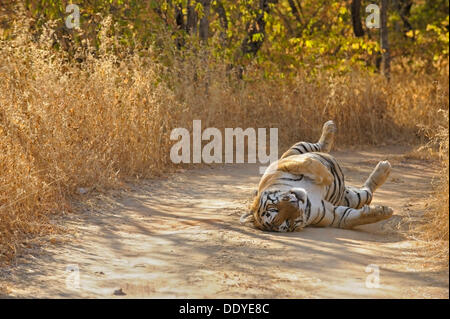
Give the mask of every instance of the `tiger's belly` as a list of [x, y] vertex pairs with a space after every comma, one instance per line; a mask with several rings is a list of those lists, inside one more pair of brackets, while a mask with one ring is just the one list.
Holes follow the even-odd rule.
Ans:
[[277, 171], [278, 166], [278, 162], [275, 162], [270, 165], [263, 176], [262, 181], [268, 175], [277, 176], [269, 182], [264, 189], [271, 190], [288, 191], [293, 188], [303, 188], [308, 193], [308, 197], [313, 202], [318, 203], [322, 200], [326, 201], [334, 205], [340, 205], [343, 199], [345, 192], [345, 186], [344, 175], [340, 166], [334, 157], [328, 154], [317, 152], [312, 152], [310, 153], [302, 154], [302, 156], [312, 158], [317, 161], [319, 161], [326, 167], [333, 177], [333, 181], [330, 186], [317, 185], [310, 176], [304, 175], [295, 175], [291, 173]]
[[316, 184], [313, 180], [306, 176], [300, 175], [295, 175], [288, 173], [282, 173], [280, 177], [271, 185], [266, 189], [269, 190], [289, 191], [293, 188], [301, 188], [306, 191], [311, 202], [318, 203], [322, 200], [326, 200], [326, 196], [328, 192], [328, 187]]
[[[332, 155], [318, 152], [311, 152], [300, 155], [302, 156], [311, 158], [322, 163], [326, 167], [333, 177], [333, 182], [328, 186], [318, 186], [310, 177], [302, 175], [296, 175], [286, 172], [282, 172], [277, 176], [276, 180], [272, 180], [272, 182], [268, 189], [275, 190], [277, 189], [287, 191], [293, 187], [297, 187], [305, 189], [312, 198], [319, 200], [324, 200], [329, 202], [334, 205], [339, 205], [344, 197], [345, 187], [344, 175], [340, 166], [336, 160]], [[268, 168], [262, 179], [263, 180], [266, 174], [274, 174], [277, 170], [278, 162], [273, 162]]]

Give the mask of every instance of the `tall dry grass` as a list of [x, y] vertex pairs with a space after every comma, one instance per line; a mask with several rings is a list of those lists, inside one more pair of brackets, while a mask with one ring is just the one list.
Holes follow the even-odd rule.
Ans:
[[[117, 40], [107, 37], [108, 21], [104, 21], [100, 52], [94, 57], [88, 43], [80, 47], [75, 60], [52, 48], [52, 30], [48, 29], [37, 41], [28, 34], [26, 26], [16, 30], [9, 40], [0, 42], [0, 252], [5, 260], [37, 236], [57, 231], [51, 222], [52, 214], [70, 210], [70, 201], [79, 188], [100, 189], [117, 186], [128, 178], [149, 177], [168, 172], [174, 167], [169, 158], [171, 144], [170, 133], [174, 127], [191, 128], [193, 119], [202, 119], [202, 127], [215, 127], [221, 129], [228, 127], [279, 127], [280, 146], [285, 147], [300, 139], [312, 140], [318, 137], [323, 122], [331, 118], [335, 120], [340, 128], [337, 138], [339, 144], [375, 144], [390, 141], [417, 142], [426, 137], [419, 135], [418, 124], [432, 126], [436, 123], [437, 110], [443, 107], [440, 94], [448, 96], [448, 67], [436, 75], [395, 74], [389, 84], [380, 76], [358, 71], [341, 76], [318, 72], [318, 76], [310, 77], [300, 71], [297, 77], [286, 80], [269, 80], [259, 75], [258, 70], [249, 69], [247, 81], [237, 80], [221, 62], [208, 55], [206, 50], [196, 54], [167, 53], [170, 67], [161, 65], [161, 53], [151, 49], [124, 54]], [[448, 109], [448, 102], [443, 105]]]
[[424, 223], [415, 229], [420, 239], [425, 241], [432, 246], [431, 252], [438, 257], [448, 265], [449, 261], [449, 110], [442, 109], [437, 113], [441, 115], [441, 120], [439, 124], [433, 127], [429, 127], [425, 128], [431, 140], [427, 143], [428, 150], [435, 154], [439, 159], [441, 168], [438, 176], [432, 184], [433, 192], [427, 201], [427, 210], [424, 217], [425, 217]]

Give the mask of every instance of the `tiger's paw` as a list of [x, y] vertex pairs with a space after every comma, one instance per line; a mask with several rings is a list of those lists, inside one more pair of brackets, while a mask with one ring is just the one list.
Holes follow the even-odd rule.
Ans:
[[336, 134], [337, 129], [336, 124], [331, 120], [330, 120], [323, 124], [321, 139], [318, 142], [321, 148], [321, 151], [324, 152], [328, 153], [331, 149], [333, 143], [335, 132]]
[[330, 121], [325, 122], [323, 126], [322, 133], [322, 134], [326, 134], [335, 133], [337, 132], [337, 127], [333, 120], [328, 120]]
[[393, 212], [393, 209], [387, 206], [377, 205], [373, 205], [375, 206], [370, 206], [370, 210], [369, 215], [381, 217], [382, 219], [386, 219], [392, 216]]
[[363, 211], [360, 218], [361, 218], [365, 225], [366, 224], [373, 223], [384, 220], [389, 219], [393, 214], [393, 209], [389, 207], [385, 206], [377, 205], [371, 205], [373, 206], [368, 206], [369, 209], [363, 209]]
[[366, 188], [367, 187], [373, 192], [383, 184], [384, 184], [390, 174], [392, 167], [388, 160], [384, 161], [380, 161], [377, 165], [365, 184]]

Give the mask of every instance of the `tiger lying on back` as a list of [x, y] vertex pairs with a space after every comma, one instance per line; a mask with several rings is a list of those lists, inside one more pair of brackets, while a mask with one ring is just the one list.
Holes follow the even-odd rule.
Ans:
[[328, 154], [333, 143], [336, 127], [333, 121], [329, 121], [324, 124], [321, 138], [318, 143], [299, 142], [291, 147], [278, 161], [273, 163], [268, 167], [259, 184], [259, 188], [249, 213], [244, 214], [240, 221], [253, 220], [254, 225], [261, 230], [285, 232], [300, 230], [307, 226], [328, 226], [340, 228], [350, 228], [360, 225], [374, 223], [391, 217], [393, 212], [391, 208], [383, 206], [370, 206], [374, 191], [385, 182], [392, 168], [388, 161], [380, 161], [361, 189], [345, 186], [343, 173], [335, 158]]

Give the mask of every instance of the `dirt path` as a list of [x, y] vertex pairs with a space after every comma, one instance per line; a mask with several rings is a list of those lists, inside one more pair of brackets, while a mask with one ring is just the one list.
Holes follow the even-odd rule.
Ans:
[[[423, 196], [429, 192], [429, 184], [434, 171], [425, 163], [402, 156], [406, 149], [395, 148], [383, 149], [379, 148], [362, 151], [333, 152], [343, 166], [348, 184], [361, 184], [379, 160], [388, 158], [394, 167], [391, 177], [375, 196], [374, 203], [382, 203], [394, 208], [394, 217], [387, 221], [350, 230], [309, 228], [297, 233], [267, 233], [239, 224], [238, 220], [259, 180], [258, 165], [236, 165], [187, 171], [163, 180], [145, 181], [129, 190], [91, 201], [97, 203], [83, 213], [68, 216], [65, 222], [76, 234], [64, 236], [69, 240], [64, 243], [51, 245], [39, 250], [31, 250], [18, 258], [16, 266], [0, 271], [0, 281], [6, 285], [7, 295], [14, 297], [60, 297], [229, 298], [449, 298], [448, 269], [439, 268], [424, 257], [423, 246], [400, 234], [404, 222], [418, 217], [424, 210]], [[366, 288], [367, 265], [379, 266], [380, 288]], [[79, 267], [80, 288], [76, 288], [76, 272], [67, 271]]]

